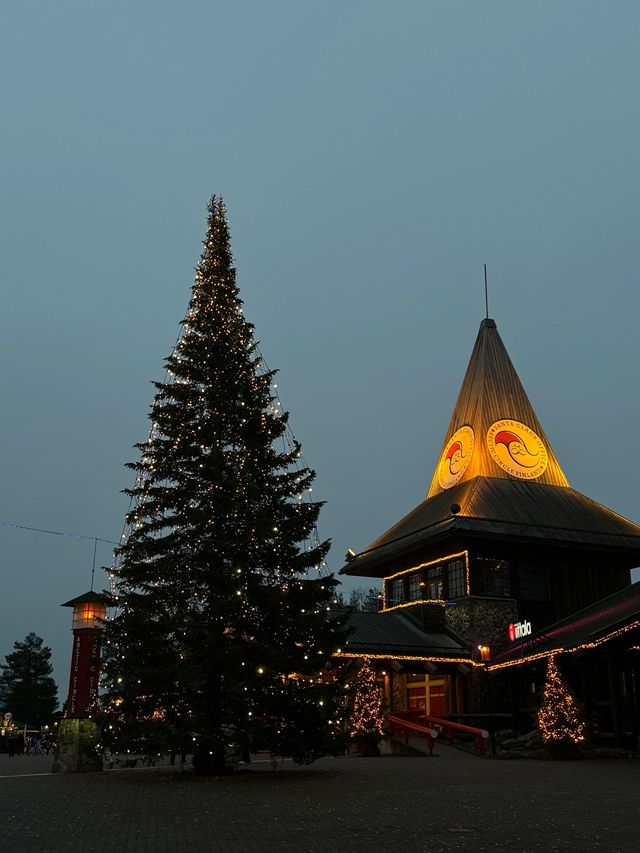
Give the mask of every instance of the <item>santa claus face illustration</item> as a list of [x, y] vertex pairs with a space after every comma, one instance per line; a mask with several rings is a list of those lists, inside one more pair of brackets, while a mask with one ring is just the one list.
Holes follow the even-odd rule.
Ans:
[[522, 479], [534, 479], [540, 476], [546, 469], [548, 462], [548, 454], [543, 442], [531, 428], [517, 421], [506, 419], [494, 423], [487, 432], [487, 447], [492, 458], [503, 470], [515, 477]]
[[456, 440], [449, 449], [446, 454], [446, 458], [448, 462], [449, 473], [454, 476], [458, 473], [464, 464], [465, 460], [463, 453], [463, 448], [460, 441]]
[[474, 442], [474, 435], [472, 427], [464, 425], [457, 430], [447, 443], [443, 452], [438, 468], [438, 480], [443, 489], [450, 488], [459, 482], [467, 469], [473, 452]]

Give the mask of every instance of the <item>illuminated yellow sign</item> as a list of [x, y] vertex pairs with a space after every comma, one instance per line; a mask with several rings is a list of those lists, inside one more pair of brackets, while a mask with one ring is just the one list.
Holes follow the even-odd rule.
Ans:
[[487, 432], [487, 445], [490, 455], [501, 468], [513, 476], [522, 479], [534, 479], [542, 475], [547, 468], [548, 460], [548, 453], [541, 439], [531, 428], [517, 421], [509, 419], [494, 422]]
[[443, 489], [451, 488], [459, 482], [467, 468], [472, 456], [474, 444], [474, 432], [470, 426], [463, 426], [457, 430], [447, 443], [438, 467], [438, 480]]

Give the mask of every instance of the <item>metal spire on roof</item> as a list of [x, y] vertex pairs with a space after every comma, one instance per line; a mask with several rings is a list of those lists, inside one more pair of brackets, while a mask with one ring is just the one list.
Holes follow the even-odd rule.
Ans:
[[484, 279], [485, 301], [485, 315], [486, 319], [489, 319], [488, 302], [488, 294], [487, 271], [487, 266], [488, 265], [484, 264]]

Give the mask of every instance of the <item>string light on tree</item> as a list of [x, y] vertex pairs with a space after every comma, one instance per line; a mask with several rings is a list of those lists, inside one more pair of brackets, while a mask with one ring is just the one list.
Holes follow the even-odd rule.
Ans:
[[[141, 459], [129, 466], [137, 472], [125, 535], [113, 571], [116, 615], [107, 628], [107, 702], [114, 747], [147, 753], [196, 751], [201, 769], [224, 770], [231, 729], [242, 743], [255, 742], [304, 762], [333, 748], [340, 691], [330, 681], [316, 682], [310, 676], [329, 665], [330, 650], [344, 641], [343, 616], [334, 606], [336, 579], [320, 573], [329, 544], [317, 540], [316, 523], [321, 503], [298, 498], [310, 492], [315, 473], [301, 462], [301, 449], [289, 431], [287, 414], [278, 403], [273, 378], [255, 344], [252, 325], [244, 319], [231, 253], [228, 226], [223, 199], [211, 198], [207, 234], [182, 332], [166, 365], [166, 381], [156, 383], [149, 438], [138, 446]], [[285, 676], [293, 670], [300, 675], [295, 683]]]
[[563, 679], [554, 656], [549, 656], [547, 664], [546, 675], [541, 705], [538, 714], [538, 725], [543, 743], [551, 748], [566, 745], [577, 745], [583, 742], [585, 738], [585, 723], [581, 716], [575, 697]]
[[364, 658], [355, 681], [354, 692], [354, 705], [350, 720], [350, 733], [353, 738], [377, 738], [383, 735], [383, 707], [381, 691], [369, 658]]

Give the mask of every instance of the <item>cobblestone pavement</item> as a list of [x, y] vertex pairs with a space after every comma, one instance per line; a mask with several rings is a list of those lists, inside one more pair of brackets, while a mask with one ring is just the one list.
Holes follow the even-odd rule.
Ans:
[[0, 756], [0, 852], [5, 853], [165, 853], [185, 850], [194, 853], [262, 853], [266, 851], [294, 853], [362, 853], [366, 851], [420, 852], [453, 851], [507, 851], [518, 853], [565, 851], [637, 851], [640, 847], [640, 760], [563, 762], [483, 760], [442, 746], [434, 758], [350, 757], [323, 760], [303, 769], [286, 761], [274, 772], [266, 761], [227, 778], [206, 780], [154, 770], [124, 770], [93, 774], [49, 775], [50, 759]]

